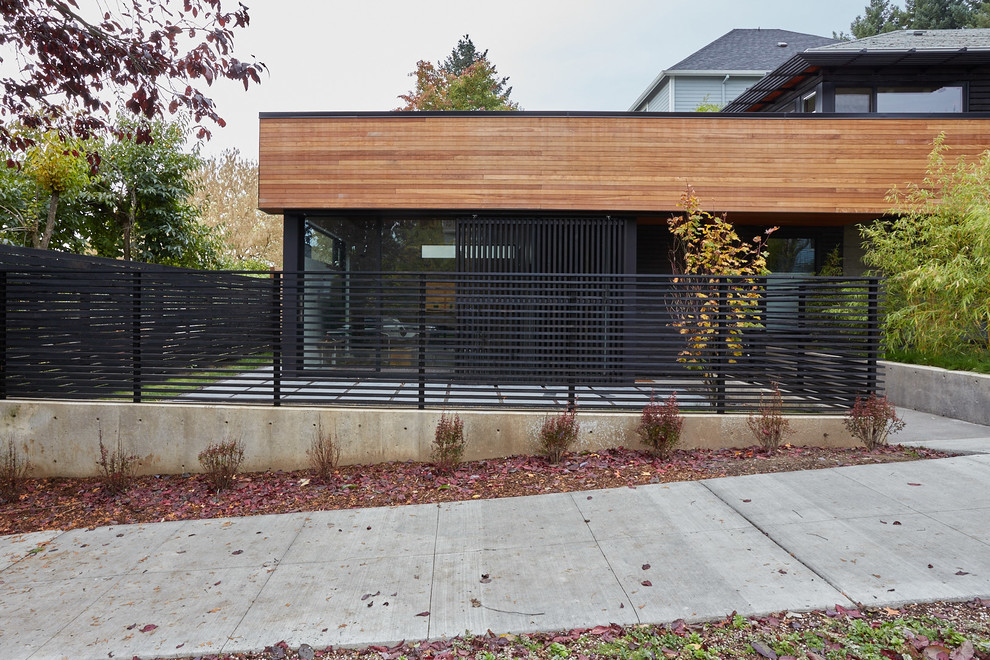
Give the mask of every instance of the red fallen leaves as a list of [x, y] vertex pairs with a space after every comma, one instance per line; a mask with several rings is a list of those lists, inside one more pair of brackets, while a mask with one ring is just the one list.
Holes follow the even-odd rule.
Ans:
[[[138, 632], [145, 633], [151, 632], [157, 629], [159, 627], [154, 624], [147, 624], [139, 629]], [[136, 624], [132, 624], [125, 629], [129, 630], [137, 629], [138, 624], [134, 623]]]
[[465, 463], [451, 476], [439, 476], [429, 463], [390, 463], [341, 467], [331, 482], [325, 483], [307, 471], [254, 473], [239, 476], [230, 489], [217, 493], [200, 474], [189, 476], [167, 475], [138, 477], [124, 494], [112, 498], [97, 479], [28, 479], [20, 501], [0, 507], [0, 534], [170, 520], [181, 520], [452, 501], [574, 491], [709, 478], [730, 475], [906, 460], [922, 457], [941, 457], [941, 453], [893, 446], [870, 453], [860, 449], [785, 448], [778, 454], [759, 461], [761, 449], [678, 450], [665, 462], [648, 453], [622, 448], [567, 455], [555, 466], [538, 457], [525, 455]]

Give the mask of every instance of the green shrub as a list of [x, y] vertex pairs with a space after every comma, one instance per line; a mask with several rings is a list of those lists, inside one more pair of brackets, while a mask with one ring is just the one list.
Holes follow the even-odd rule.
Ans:
[[539, 452], [545, 456], [550, 463], [558, 463], [577, 439], [580, 426], [577, 420], [575, 409], [571, 409], [556, 415], [545, 416], [538, 435]]
[[926, 176], [921, 184], [910, 184], [905, 191], [892, 190], [888, 198], [893, 203], [888, 218], [860, 228], [865, 247], [864, 262], [887, 277], [883, 327], [886, 349], [896, 351], [914, 350], [932, 356], [966, 354], [986, 356], [990, 348], [990, 234], [990, 151], [985, 151], [977, 161], [968, 163], [961, 159], [955, 166], [950, 166], [945, 156], [944, 136], [939, 136], [930, 155]]
[[139, 457], [127, 453], [124, 448], [122, 440], [118, 436], [115, 449], [110, 450], [104, 444], [102, 438], [102, 428], [99, 432], [99, 449], [100, 457], [97, 462], [101, 470], [100, 478], [107, 491], [114, 495], [122, 494], [130, 487], [134, 474], [134, 466]]
[[28, 462], [22, 459], [12, 438], [8, 437], [6, 443], [6, 449], [0, 457], [0, 500], [10, 503], [17, 501], [21, 491], [22, 481], [28, 468]]
[[197, 456], [203, 468], [209, 483], [219, 491], [229, 487], [232, 483], [243, 460], [244, 450], [242, 442], [234, 440], [228, 440], [223, 442], [210, 445]]
[[321, 421], [317, 427], [316, 434], [307, 453], [313, 468], [318, 477], [325, 481], [330, 481], [338, 465], [341, 451], [336, 435], [324, 433]]
[[667, 458], [674, 447], [678, 444], [683, 423], [683, 419], [679, 414], [676, 392], [671, 394], [665, 403], [656, 402], [652, 394], [650, 402], [643, 409], [640, 423], [636, 430], [643, 442], [657, 456], [661, 458]]
[[450, 475], [455, 471], [461, 460], [465, 446], [464, 429], [463, 422], [457, 413], [450, 416], [443, 412], [437, 426], [432, 447], [432, 456], [437, 472], [442, 475]]
[[899, 431], [904, 428], [905, 424], [896, 414], [895, 407], [883, 396], [878, 397], [875, 393], [871, 393], [865, 400], [858, 396], [854, 405], [848, 412], [844, 421], [846, 427], [854, 437], [862, 441], [868, 450], [872, 451], [876, 448], [887, 444], [888, 435]]
[[789, 422], [783, 415], [783, 402], [778, 383], [774, 382], [771, 384], [772, 392], [768, 396], [761, 392], [759, 409], [749, 415], [748, 426], [760, 445], [769, 453], [774, 453], [778, 450], [782, 440], [786, 435], [792, 432]]

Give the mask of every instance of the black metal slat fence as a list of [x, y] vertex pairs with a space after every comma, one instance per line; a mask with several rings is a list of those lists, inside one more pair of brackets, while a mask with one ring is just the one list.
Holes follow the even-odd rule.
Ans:
[[0, 397], [219, 403], [418, 406], [424, 408], [563, 406], [610, 409], [639, 409], [652, 396], [665, 397], [675, 390], [683, 410], [726, 412], [752, 410], [773, 381], [780, 385], [787, 411], [819, 411], [848, 407], [856, 397], [877, 389], [880, 281], [871, 279], [769, 277], [760, 279], [617, 275], [290, 272], [249, 276], [240, 273], [4, 268], [0, 273]]

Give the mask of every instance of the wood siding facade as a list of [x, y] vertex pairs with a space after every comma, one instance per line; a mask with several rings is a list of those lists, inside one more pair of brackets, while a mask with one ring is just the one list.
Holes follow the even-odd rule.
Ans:
[[525, 113], [401, 113], [269, 115], [261, 116], [259, 205], [265, 212], [354, 210], [599, 212], [649, 214], [672, 212], [689, 183], [710, 210], [734, 214], [737, 221], [754, 218], [767, 223], [797, 217], [814, 220], [813, 224], [842, 224], [877, 216], [890, 206], [884, 198], [892, 186], [921, 181], [934, 137], [944, 132], [949, 157], [975, 157], [990, 146], [990, 122], [986, 116], [858, 117], [690, 114], [686, 115]]

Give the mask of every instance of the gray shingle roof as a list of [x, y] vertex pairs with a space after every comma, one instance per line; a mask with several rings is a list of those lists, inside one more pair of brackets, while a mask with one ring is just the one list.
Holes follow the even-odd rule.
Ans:
[[835, 43], [834, 39], [809, 34], [777, 29], [734, 29], [671, 67], [667, 70], [758, 71], [769, 71], [775, 68], [796, 54], [807, 49]]
[[946, 49], [957, 50], [963, 48], [971, 50], [990, 49], [990, 29], [912, 30], [908, 29], [885, 33], [852, 41], [838, 42], [808, 49], [812, 52], [826, 52], [890, 50], [905, 51], [912, 49]]

